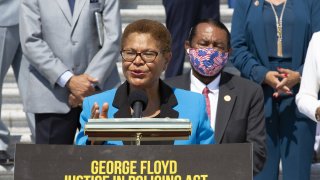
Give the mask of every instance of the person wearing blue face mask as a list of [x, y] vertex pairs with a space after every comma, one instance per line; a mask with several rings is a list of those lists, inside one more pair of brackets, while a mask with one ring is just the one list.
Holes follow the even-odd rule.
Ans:
[[191, 29], [188, 40], [185, 43], [185, 48], [189, 56], [192, 69], [187, 73], [183, 75], [171, 78], [165, 80], [166, 83], [174, 87], [185, 89], [204, 94], [206, 101], [206, 109], [211, 121], [211, 126], [215, 133], [215, 143], [253, 143], [253, 174], [256, 175], [263, 167], [266, 157], [265, 132], [263, 94], [261, 87], [250, 81], [223, 71], [228, 59], [229, 53], [231, 52], [230, 45], [230, 33], [223, 23], [210, 19], [205, 19], [200, 21]]

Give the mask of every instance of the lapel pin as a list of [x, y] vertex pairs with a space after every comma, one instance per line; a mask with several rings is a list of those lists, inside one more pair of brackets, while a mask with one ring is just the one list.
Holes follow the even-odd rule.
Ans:
[[259, 6], [259, 1], [257, 0], [254, 2], [255, 6]]
[[232, 99], [231, 98], [230, 95], [226, 95], [225, 97], [224, 95], [224, 100], [228, 102]]

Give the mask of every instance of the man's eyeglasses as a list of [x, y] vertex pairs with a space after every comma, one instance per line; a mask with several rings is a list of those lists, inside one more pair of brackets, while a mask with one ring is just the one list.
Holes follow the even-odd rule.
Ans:
[[128, 62], [132, 62], [137, 58], [135, 57], [140, 56], [142, 60], [146, 63], [150, 63], [154, 61], [158, 55], [160, 53], [158, 52], [152, 51], [148, 51], [138, 52], [131, 50], [121, 50], [120, 53], [124, 61]]

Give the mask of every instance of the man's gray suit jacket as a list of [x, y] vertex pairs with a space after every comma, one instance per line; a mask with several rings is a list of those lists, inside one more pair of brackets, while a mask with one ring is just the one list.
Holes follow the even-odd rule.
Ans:
[[19, 23], [19, 10], [20, 0], [0, 0], [0, 26], [7, 26], [5, 27], [16, 25]]
[[26, 95], [27, 99], [25, 102], [26, 111], [36, 113], [67, 113], [70, 109], [68, 102], [69, 92], [67, 88], [62, 88], [56, 83], [59, 77], [65, 72], [69, 70], [76, 75], [85, 73], [99, 80], [99, 87], [103, 90], [110, 89], [116, 86], [120, 83], [120, 78], [116, 67], [116, 63], [119, 57], [119, 43], [121, 32], [121, 24], [118, 0], [108, 0], [102, 5], [103, 9], [104, 35], [104, 43], [101, 49], [100, 49], [97, 31], [93, 12], [100, 11], [101, 3], [87, 0], [76, 0], [75, 3], [73, 15], [71, 13], [68, 0], [22, 0], [20, 16], [20, 37], [24, 55], [30, 63], [28, 78], [28, 86]]

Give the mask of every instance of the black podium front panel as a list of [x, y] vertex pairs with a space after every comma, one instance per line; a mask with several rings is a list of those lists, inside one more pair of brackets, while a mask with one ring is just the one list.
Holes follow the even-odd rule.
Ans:
[[14, 179], [17, 180], [248, 180], [252, 179], [252, 148], [251, 144], [231, 144], [209, 145], [173, 146], [168, 145], [144, 146], [82, 146], [60, 145], [28, 145], [18, 144], [16, 148], [15, 167]]

